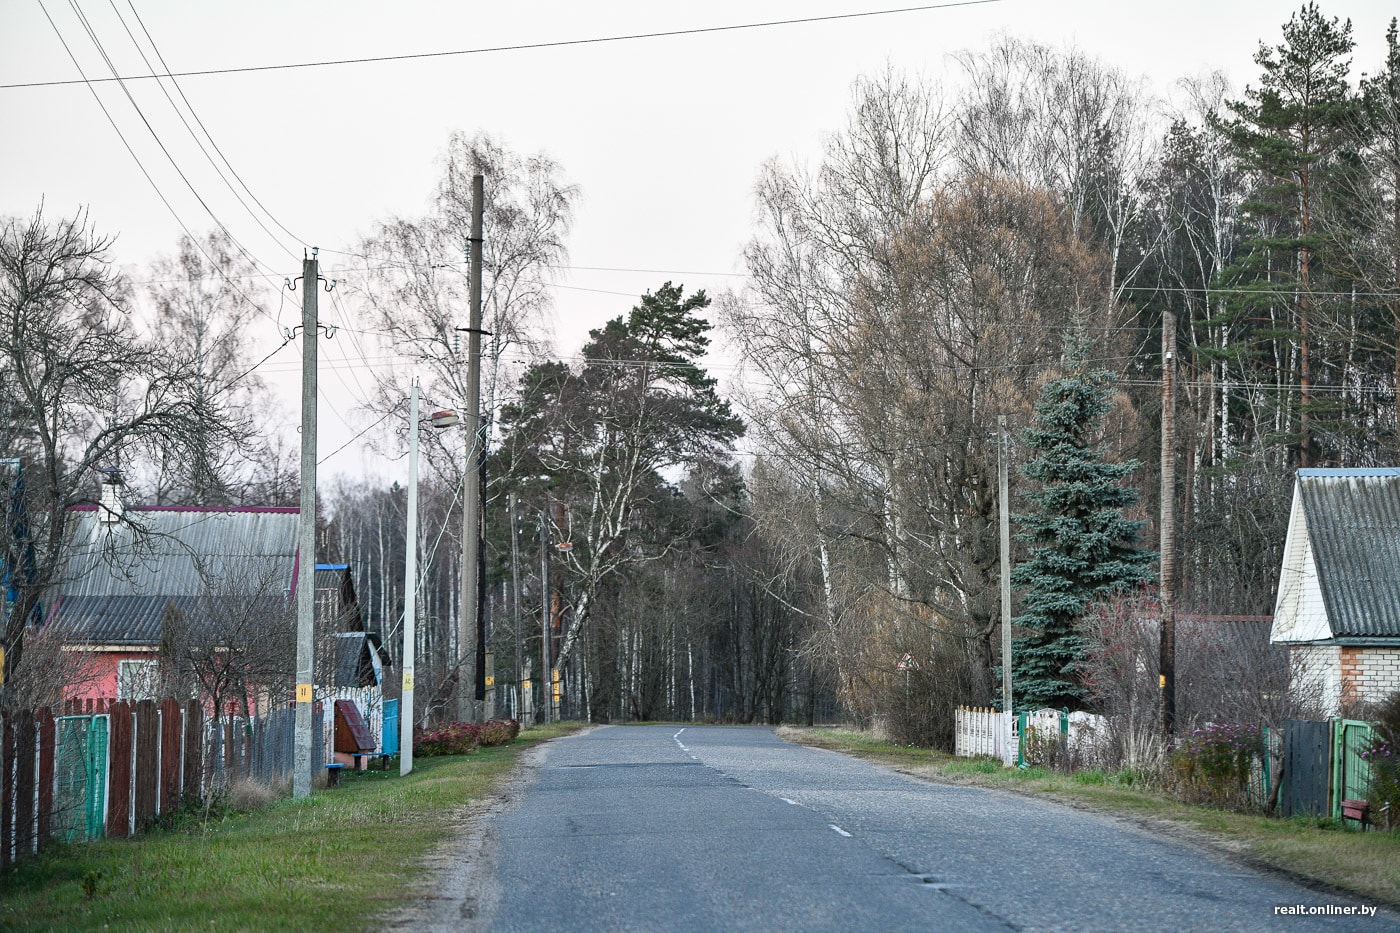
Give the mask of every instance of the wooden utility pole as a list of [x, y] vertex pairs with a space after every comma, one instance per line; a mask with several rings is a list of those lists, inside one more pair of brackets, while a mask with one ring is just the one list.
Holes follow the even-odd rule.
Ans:
[[312, 770], [314, 694], [315, 536], [317, 464], [318, 279], [317, 249], [313, 247], [311, 258], [304, 258], [302, 280], [303, 315], [302, 328], [302, 364], [300, 502], [296, 592], [297, 618], [294, 741], [293, 795], [297, 799], [309, 797], [312, 789]]
[[414, 682], [416, 655], [417, 545], [419, 397], [419, 386], [415, 380], [411, 390], [409, 448], [409, 475], [405, 559], [405, 595], [402, 660], [402, 683], [399, 715], [400, 737], [400, 775], [406, 777], [413, 769]]
[[457, 707], [459, 720], [473, 722], [480, 720], [479, 700], [484, 699], [484, 656], [480, 656], [483, 642], [481, 592], [481, 462], [484, 451], [484, 425], [480, 408], [481, 328], [481, 276], [484, 186], [483, 175], [477, 174], [472, 179], [472, 226], [470, 240], [470, 302], [468, 334], [468, 370], [465, 412], [468, 437], [464, 481], [464, 510], [461, 577], [462, 595], [458, 632], [459, 656], [457, 660]]
[[542, 664], [540, 677], [543, 683], [543, 721], [547, 723], [552, 722], [550, 690], [552, 685], [550, 680], [551, 662], [551, 603], [549, 561], [549, 511], [545, 509], [540, 512], [541, 604]]
[[1006, 418], [1001, 414], [998, 418], [998, 485], [1000, 540], [1000, 574], [1001, 624], [1003, 714], [1014, 713], [1012, 670], [1011, 593], [1010, 529], [1009, 508], [1009, 441], [1006, 430]]
[[523, 633], [519, 555], [518, 500], [513, 491], [508, 498], [511, 542], [512, 580], [512, 598], [516, 676], [515, 694], [517, 698], [515, 705], [514, 719], [520, 720], [523, 706], [522, 686], [525, 679], [524, 672]]
[[1164, 740], [1173, 735], [1175, 727], [1175, 625], [1176, 605], [1175, 582], [1176, 548], [1174, 518], [1175, 471], [1174, 466], [1175, 434], [1175, 371], [1176, 319], [1172, 310], [1166, 310], [1163, 318], [1162, 347], [1163, 398], [1162, 405], [1160, 519], [1161, 538], [1159, 591], [1162, 615], [1159, 648], [1159, 680], [1161, 729]]

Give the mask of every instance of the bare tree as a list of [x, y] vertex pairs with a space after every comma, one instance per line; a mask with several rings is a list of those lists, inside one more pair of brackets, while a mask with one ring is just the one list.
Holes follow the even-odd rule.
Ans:
[[192, 402], [199, 411], [225, 412], [222, 424], [196, 423], [191, 440], [203, 453], [197, 457], [171, 443], [154, 444], [150, 454], [153, 465], [151, 480], [155, 503], [221, 505], [247, 502], [253, 489], [264, 495], [270, 471], [276, 471], [280, 463], [275, 441], [259, 437], [254, 427], [272, 421], [274, 406], [264, 381], [251, 368], [247, 332], [258, 314], [264, 313], [253, 296], [260, 293], [253, 263], [239, 254], [226, 232], [213, 233], [199, 243], [182, 236], [176, 255], [152, 263], [147, 293], [151, 306], [150, 326], [155, 338], [182, 361], [191, 374]]
[[[443, 160], [443, 172], [431, 209], [420, 218], [392, 218], [362, 243], [363, 265], [353, 270], [369, 324], [396, 353], [419, 361], [425, 397], [446, 405], [467, 397], [467, 340], [456, 331], [468, 325], [469, 302], [466, 254], [471, 227], [472, 175], [484, 175], [483, 236], [483, 327], [492, 334], [483, 344], [482, 411], [494, 412], [502, 387], [513, 386], [522, 368], [519, 357], [536, 358], [549, 347], [544, 314], [551, 302], [547, 286], [556, 267], [567, 260], [565, 239], [571, 226], [579, 189], [562, 181], [562, 168], [544, 153], [523, 157], [486, 132], [469, 136], [458, 131], [451, 136]], [[456, 484], [464, 468], [461, 442], [451, 434], [423, 435], [423, 456], [438, 477]], [[409, 392], [401, 368], [376, 374], [374, 409], [385, 412], [400, 404]]]
[[25, 541], [7, 540], [6, 566], [28, 568], [17, 582], [17, 595], [0, 637], [11, 675], [23, 664], [23, 641], [47, 590], [59, 582], [68, 536], [69, 506], [91, 499], [98, 468], [119, 466], [126, 459], [158, 443], [177, 445], [193, 458], [205, 458], [208, 424], [219, 425], [220, 409], [199, 411], [193, 402], [193, 373], [158, 342], [140, 339], [126, 315], [126, 287], [107, 261], [108, 240], [93, 232], [85, 215], [49, 222], [39, 210], [28, 220], [0, 220], [0, 441], [21, 460], [24, 478], [23, 495], [17, 507], [24, 519]]
[[169, 684], [176, 689], [193, 687], [218, 720], [229, 706], [236, 705], [246, 720], [257, 712], [256, 704], [277, 705], [290, 698], [295, 671], [295, 608], [287, 593], [284, 563], [277, 560], [233, 559], [216, 566], [207, 563], [199, 568], [200, 591], [192, 601], [168, 606], [162, 621], [161, 655], [169, 675]]

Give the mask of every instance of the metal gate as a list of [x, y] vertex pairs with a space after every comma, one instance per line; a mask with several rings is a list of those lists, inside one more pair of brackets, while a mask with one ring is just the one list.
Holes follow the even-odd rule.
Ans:
[[108, 732], [108, 715], [59, 717], [55, 722], [56, 742], [54, 769], [54, 806], [51, 827], [52, 835], [67, 842], [94, 841], [102, 836], [105, 815]]
[[1370, 748], [1374, 740], [1373, 729], [1368, 722], [1338, 719], [1334, 726], [1333, 774], [1332, 785], [1334, 791], [1331, 816], [1338, 819], [1342, 818], [1342, 801], [1348, 799], [1366, 799], [1369, 794], [1372, 780], [1371, 765], [1361, 754]]
[[1330, 796], [1332, 723], [1328, 721], [1287, 720], [1285, 724], [1282, 811], [1285, 817], [1297, 815], [1330, 816], [1332, 808]]

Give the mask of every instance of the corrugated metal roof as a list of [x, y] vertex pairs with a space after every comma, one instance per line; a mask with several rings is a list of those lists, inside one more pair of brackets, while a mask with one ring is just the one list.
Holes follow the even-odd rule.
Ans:
[[273, 572], [291, 594], [296, 571], [299, 517], [295, 509], [252, 509], [208, 510], [185, 508], [127, 508], [123, 523], [109, 526], [101, 522], [96, 510], [75, 511], [73, 541], [52, 619], [72, 627], [81, 640], [94, 644], [158, 644], [161, 619], [171, 601], [183, 607], [195, 605], [206, 580], [250, 573]]
[[75, 640], [95, 645], [119, 645], [148, 646], [160, 644], [162, 624], [167, 607], [173, 604], [187, 614], [197, 611], [197, 597], [156, 595], [152, 596], [106, 595], [102, 596], [73, 596], [60, 599], [49, 617], [49, 623], [73, 628]]
[[291, 589], [296, 561], [299, 516], [295, 512], [259, 510], [202, 511], [187, 509], [127, 509], [122, 524], [107, 526], [100, 522], [96, 511], [75, 512], [75, 534], [61, 587], [65, 596], [130, 595], [197, 595], [202, 587], [201, 571], [218, 576], [252, 565], [273, 568]]
[[1307, 531], [1320, 587], [1334, 637], [1400, 636], [1400, 469], [1371, 469], [1367, 470], [1299, 470], [1298, 487], [1307, 523]]

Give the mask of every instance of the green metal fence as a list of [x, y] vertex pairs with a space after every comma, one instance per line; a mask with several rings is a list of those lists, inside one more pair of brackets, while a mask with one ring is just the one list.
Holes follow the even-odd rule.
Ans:
[[108, 733], [108, 717], [104, 715], [60, 717], [55, 721], [56, 743], [54, 769], [55, 780], [52, 834], [68, 842], [93, 841], [103, 835]]

